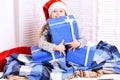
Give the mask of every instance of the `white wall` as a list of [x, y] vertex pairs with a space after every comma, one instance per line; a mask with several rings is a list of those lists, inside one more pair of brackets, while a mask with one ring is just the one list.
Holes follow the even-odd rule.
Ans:
[[0, 0], [0, 53], [2, 51], [10, 48], [15, 47], [15, 38], [14, 23], [14, 19], [13, 4], [13, 0]]

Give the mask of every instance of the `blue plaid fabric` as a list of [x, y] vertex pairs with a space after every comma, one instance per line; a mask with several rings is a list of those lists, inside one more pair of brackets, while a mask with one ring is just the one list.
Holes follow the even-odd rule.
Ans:
[[6, 65], [5, 66], [4, 77], [6, 77], [11, 74], [17, 75], [24, 76], [28, 78], [30, 79], [28, 80], [39, 80], [44, 76], [45, 76], [45, 79], [46, 80], [46, 78], [49, 78], [49, 75], [45, 75], [43, 75], [48, 73], [46, 72], [43, 73], [44, 68], [42, 64], [41, 66], [42, 63], [36, 63], [31, 60], [32, 59], [31, 56], [24, 54], [11, 54], [8, 60], [7, 61]]
[[95, 54], [91, 67], [92, 65], [91, 70], [95, 71], [100, 69], [111, 70], [117, 73], [120, 73], [120, 55], [119, 51], [116, 46], [109, 44], [103, 41], [100, 41], [97, 45], [96, 47], [97, 49], [95, 53]]
[[26, 77], [30, 80], [50, 80], [50, 79], [54, 80], [51, 78], [55, 78], [55, 76], [52, 75], [58, 74], [60, 74], [56, 76], [56, 79], [57, 80], [58, 80], [59, 77], [59, 80], [62, 80], [68, 76], [72, 74], [73, 74], [73, 68], [71, 67], [69, 67], [66, 65], [65, 58], [60, 58], [55, 60], [57, 61], [51, 62], [46, 62], [40, 63], [42, 62], [37, 62], [33, 61], [31, 55], [21, 54], [12, 54], [8, 57], [10, 58], [8, 59], [4, 69], [4, 77], [5, 79], [8, 75], [12, 74], [21, 76], [25, 76]]
[[66, 58], [60, 58], [55, 60], [57, 61], [51, 62], [53, 61], [49, 62], [43, 62], [45, 63], [39, 62], [39, 63], [32, 60], [32, 59], [31, 55], [21, 54], [11, 54], [7, 61], [7, 62], [4, 69], [4, 77], [6, 77], [11, 74], [13, 74], [27, 77], [30, 80], [65, 80], [63, 79], [70, 75], [74, 73], [74, 71], [79, 69], [88, 70], [96, 71], [101, 69], [110, 70], [111, 70], [117, 73], [120, 73], [120, 54], [117, 48], [113, 45], [111, 45], [102, 41], [100, 41], [96, 47], [98, 49], [96, 49], [92, 64], [90, 68], [89, 69], [74, 63], [66, 62]]

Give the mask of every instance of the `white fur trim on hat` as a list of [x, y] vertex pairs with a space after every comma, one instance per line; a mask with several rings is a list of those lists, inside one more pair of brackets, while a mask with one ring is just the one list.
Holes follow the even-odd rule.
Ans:
[[53, 10], [57, 8], [61, 8], [65, 10], [67, 14], [67, 9], [66, 5], [62, 2], [56, 2], [52, 4], [51, 5], [48, 10], [49, 14], [50, 15]]

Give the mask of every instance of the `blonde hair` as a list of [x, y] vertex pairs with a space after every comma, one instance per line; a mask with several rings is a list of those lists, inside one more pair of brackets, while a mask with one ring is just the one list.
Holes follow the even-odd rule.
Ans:
[[44, 31], [48, 28], [48, 23], [46, 22], [42, 27], [40, 31], [39, 37], [41, 37], [42, 36]]

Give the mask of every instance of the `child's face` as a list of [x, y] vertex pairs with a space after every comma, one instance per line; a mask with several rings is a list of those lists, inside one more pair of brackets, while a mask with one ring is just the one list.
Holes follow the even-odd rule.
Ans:
[[63, 16], [67, 15], [66, 14], [65, 10], [61, 8], [57, 9], [54, 9], [51, 14], [51, 18], [57, 18]]

